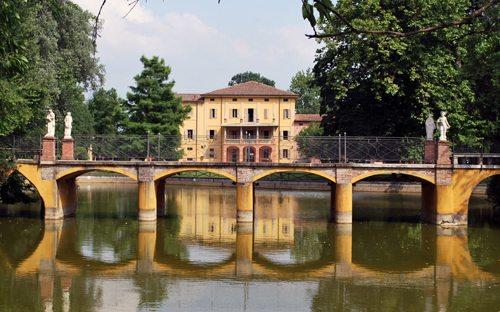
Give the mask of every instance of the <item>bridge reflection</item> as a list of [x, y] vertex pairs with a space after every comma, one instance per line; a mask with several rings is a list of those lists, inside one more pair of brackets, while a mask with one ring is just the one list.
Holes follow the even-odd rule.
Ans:
[[[132, 240], [137, 247], [134, 257], [124, 256], [113, 261], [105, 261], [96, 256], [90, 257], [82, 251], [79, 226], [85, 226], [85, 220], [44, 221], [43, 234], [35, 248], [22, 259], [13, 263], [0, 249], [0, 265], [5, 269], [11, 270], [18, 276], [37, 276], [41, 298], [45, 300], [47, 309], [51, 310], [55, 286], [60, 288], [56, 295], [68, 306], [69, 294], [75, 276], [95, 276], [101, 278], [122, 278], [145, 279], [167, 276], [193, 279], [215, 279], [296, 281], [309, 280], [327, 284], [333, 281], [348, 281], [353, 284], [366, 285], [423, 287], [433, 292], [441, 305], [446, 305], [450, 298], [454, 281], [465, 280], [480, 284], [499, 282], [496, 276], [483, 270], [475, 264], [469, 252], [467, 232], [463, 229], [445, 229], [428, 226], [421, 227], [419, 235], [427, 244], [426, 249], [429, 256], [419, 255], [425, 260], [416, 265], [410, 266], [411, 270], [399, 270], [397, 264], [393, 267], [380, 265], [368, 259], [375, 257], [390, 262], [390, 258], [373, 254], [373, 249], [363, 253], [356, 250], [380, 239], [366, 236], [364, 224], [342, 225], [301, 221], [292, 221], [286, 216], [260, 220], [253, 225], [278, 224], [289, 226], [276, 226], [274, 231], [267, 231], [265, 235], [251, 228], [237, 227], [235, 217], [203, 218], [196, 215], [185, 215], [177, 220], [138, 223], [134, 230], [136, 238]], [[301, 252], [301, 248], [318, 250], [316, 254]], [[213, 233], [213, 228], [219, 229], [218, 236]], [[390, 230], [388, 237], [398, 232]], [[201, 226], [197, 222], [205, 222], [207, 226]], [[410, 262], [416, 259], [406, 259]]]

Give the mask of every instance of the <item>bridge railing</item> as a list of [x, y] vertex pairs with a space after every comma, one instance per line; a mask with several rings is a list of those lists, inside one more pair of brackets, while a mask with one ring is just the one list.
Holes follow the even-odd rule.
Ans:
[[41, 136], [17, 136], [11, 135], [9, 136], [0, 136], [0, 157], [4, 159], [6, 158], [17, 159], [38, 159], [40, 155], [41, 151]]
[[346, 136], [328, 137], [295, 137], [294, 140], [297, 144], [301, 159], [316, 159], [322, 162], [355, 163], [423, 163], [425, 141], [423, 138], [413, 137], [350, 137]]
[[[239, 152], [238, 159], [245, 159], [245, 152], [259, 153], [256, 159], [283, 163], [287, 162], [304, 163], [318, 162], [325, 163], [420, 163], [424, 162], [425, 139], [418, 137], [355, 137], [351, 136], [285, 137], [263, 137], [252, 140], [228, 138], [218, 135], [213, 137], [209, 136], [132, 135], [102, 135], [80, 136], [76, 135], [74, 139], [74, 156], [76, 160], [133, 160], [176, 161], [187, 158], [190, 151], [197, 149], [197, 155], [209, 160], [211, 151], [215, 151], [214, 161], [230, 161], [235, 146]], [[41, 152], [41, 136], [8, 136], [0, 138], [0, 157], [4, 158], [25, 159], [39, 159]], [[475, 152], [459, 153], [462, 149], [455, 147], [453, 158], [455, 164], [473, 164], [498, 165], [500, 159], [497, 153], [489, 153]], [[57, 140], [57, 157], [61, 157], [61, 140]], [[256, 148], [246, 150], [249, 145]], [[261, 149], [266, 146], [272, 147], [269, 149]]]

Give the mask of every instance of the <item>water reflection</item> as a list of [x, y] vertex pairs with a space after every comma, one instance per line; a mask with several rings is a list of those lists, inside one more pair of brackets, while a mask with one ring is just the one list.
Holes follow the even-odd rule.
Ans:
[[[262, 193], [257, 201], [256, 220], [253, 227], [237, 227], [232, 196], [226, 189], [199, 189], [183, 188], [168, 192], [169, 212], [173, 217], [150, 223], [139, 222], [132, 219], [78, 217], [61, 221], [46, 221], [19, 219], [0, 219], [0, 310], [44, 310], [49, 311], [90, 310], [221, 310], [312, 310], [321, 311], [337, 309], [364, 310], [408, 310], [429, 311], [467, 307], [473, 310], [498, 308], [500, 237], [498, 229], [443, 229], [428, 225], [392, 222], [357, 222], [352, 225], [333, 225], [321, 220], [305, 220], [298, 217], [308, 210], [317, 210], [318, 205], [303, 205], [318, 197], [301, 193]], [[480, 295], [482, 301], [474, 306], [464, 299]], [[88, 214], [92, 207], [86, 207], [83, 211]]]

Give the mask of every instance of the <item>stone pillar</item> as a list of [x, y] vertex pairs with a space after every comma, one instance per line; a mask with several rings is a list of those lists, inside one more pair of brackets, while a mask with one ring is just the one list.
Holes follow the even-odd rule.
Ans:
[[253, 249], [253, 226], [250, 224], [239, 224], [237, 229], [236, 244], [236, 274], [238, 277], [245, 276], [250, 276], [252, 273]]
[[332, 184], [331, 191], [331, 220], [337, 223], [344, 223], [348, 224], [352, 223], [352, 183], [343, 183], [341, 184]]
[[245, 183], [236, 183], [236, 192], [237, 214], [237, 222], [253, 222], [254, 195], [253, 182], [249, 182]]
[[146, 221], [140, 221], [139, 224], [138, 242], [137, 259], [137, 273], [152, 273], [154, 268], [154, 261], [156, 241], [156, 222]]
[[56, 138], [54, 137], [44, 137], [42, 140], [42, 151], [40, 160], [43, 161], [55, 161], [56, 159]]
[[40, 187], [44, 189], [38, 189], [39, 193], [43, 193], [42, 197], [44, 205], [44, 219], [49, 220], [56, 220], [64, 218], [64, 211], [62, 207], [62, 204], [59, 192], [58, 182], [55, 180], [46, 180], [48, 181], [43, 181], [43, 185]]
[[157, 207], [156, 186], [154, 180], [154, 168], [151, 166], [142, 166], [138, 168], [138, 213], [139, 221], [155, 221], [157, 217]]
[[62, 152], [61, 159], [64, 160], [74, 160], [74, 140], [72, 139], [62, 139]]
[[139, 213], [138, 211], [139, 221], [155, 221], [157, 217], [157, 211], [156, 207], [157, 201], [155, 189], [155, 183], [151, 181], [139, 181], [138, 186], [138, 205]]
[[76, 183], [75, 178], [67, 178], [65, 179], [61, 179], [57, 181], [57, 185], [58, 189], [60, 206], [62, 210], [64, 217], [70, 216], [74, 216], [76, 214], [77, 204], [77, 187]]
[[165, 179], [155, 182], [156, 190], [157, 210], [157, 215], [158, 217], [162, 217], [166, 216], [166, 210], [165, 189], [166, 183]]
[[334, 229], [333, 233], [334, 240], [333, 242], [336, 267], [335, 278], [341, 278], [350, 277], [352, 274], [352, 224], [338, 224], [334, 225]]
[[451, 165], [452, 163], [452, 154], [451, 152], [450, 143], [446, 141], [438, 141], [436, 144], [436, 164], [445, 165]]
[[425, 141], [424, 156], [424, 163], [428, 164], [432, 164], [436, 163], [436, 142], [433, 140], [427, 140]]

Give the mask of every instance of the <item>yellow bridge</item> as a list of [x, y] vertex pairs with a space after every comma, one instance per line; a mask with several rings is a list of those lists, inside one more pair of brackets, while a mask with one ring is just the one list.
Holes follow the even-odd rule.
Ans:
[[18, 160], [15, 169], [34, 185], [43, 201], [44, 219], [53, 220], [74, 215], [77, 207], [77, 188], [75, 179], [85, 173], [96, 171], [117, 173], [136, 181], [138, 186], [138, 215], [140, 221], [155, 221], [158, 215], [163, 215], [165, 207], [165, 180], [170, 176], [183, 172], [198, 171], [216, 174], [232, 181], [236, 186], [236, 206], [238, 222], [253, 222], [254, 198], [254, 183], [267, 176], [277, 173], [305, 173], [321, 177], [331, 182], [331, 219], [338, 223], [352, 223], [352, 194], [353, 184], [373, 176], [393, 174], [399, 174], [415, 178], [422, 183], [422, 216], [425, 221], [442, 225], [467, 225], [468, 202], [474, 188], [482, 181], [492, 176], [500, 174], [500, 165], [421, 164], [352, 164], [348, 163], [330, 164], [231, 163], [200, 163], [137, 161], [88, 161], [62, 160], [46, 161]]

